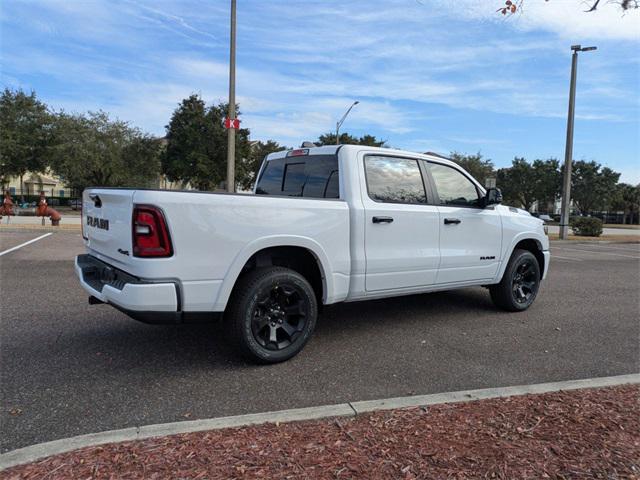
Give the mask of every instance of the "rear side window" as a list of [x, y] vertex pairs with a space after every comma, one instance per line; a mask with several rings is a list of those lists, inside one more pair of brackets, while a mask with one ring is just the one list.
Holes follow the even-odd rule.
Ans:
[[339, 198], [338, 156], [332, 155], [316, 155], [314, 156], [304, 156], [271, 160], [266, 165], [256, 187], [256, 194], [294, 196], [309, 198]]
[[427, 200], [422, 175], [417, 160], [383, 156], [366, 156], [365, 161], [365, 169], [368, 192], [371, 199], [381, 202], [396, 203], [426, 204]]
[[258, 182], [256, 189], [256, 194], [277, 195], [282, 195], [282, 184], [284, 169], [284, 158], [267, 162]]
[[479, 207], [479, 193], [475, 185], [463, 174], [454, 168], [439, 164], [429, 163], [429, 168], [434, 181], [438, 196], [442, 205], [462, 206]]

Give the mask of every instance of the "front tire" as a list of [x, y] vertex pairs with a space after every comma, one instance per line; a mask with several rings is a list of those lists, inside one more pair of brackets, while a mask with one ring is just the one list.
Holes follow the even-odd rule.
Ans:
[[539, 290], [540, 282], [540, 267], [536, 258], [530, 251], [518, 249], [513, 252], [501, 281], [499, 284], [493, 285], [489, 288], [492, 300], [496, 306], [505, 310], [514, 312], [519, 311], [523, 311], [529, 308], [535, 299]]
[[233, 341], [241, 354], [252, 361], [259, 363], [276, 363], [286, 361], [301, 351], [309, 339], [315, 328], [318, 310], [317, 301], [313, 288], [303, 276], [293, 270], [281, 267], [268, 267], [251, 271], [241, 277], [236, 285], [225, 314]]

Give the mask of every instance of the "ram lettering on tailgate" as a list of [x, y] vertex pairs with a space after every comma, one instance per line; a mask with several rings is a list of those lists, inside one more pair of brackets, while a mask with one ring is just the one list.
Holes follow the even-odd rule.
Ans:
[[108, 219], [96, 218], [91, 216], [87, 216], [87, 225], [89, 226], [99, 228], [97, 229], [109, 230], [109, 221]]

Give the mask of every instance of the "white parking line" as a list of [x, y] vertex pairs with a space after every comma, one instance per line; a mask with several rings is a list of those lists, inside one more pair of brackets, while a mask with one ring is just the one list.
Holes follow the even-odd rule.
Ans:
[[567, 257], [560, 256], [556, 254], [552, 254], [552, 258], [554, 259], [567, 260], [572, 261], [576, 261], [580, 262], [584, 259]]
[[[640, 253], [640, 244], [629, 244], [628, 247], [620, 246], [615, 245], [617, 246], [608, 245], [608, 244], [603, 246], [603, 248], [618, 251], [636, 253]], [[636, 245], [635, 247], [632, 245]]]
[[0, 256], [2, 256], [16, 250], [40, 240], [49, 236], [53, 234], [54, 233], [50, 232], [36, 238], [13, 247], [1, 252], [0, 251]]
[[625, 254], [614, 253], [608, 252], [604, 250], [586, 250], [575, 248], [576, 247], [571, 248], [555, 247], [557, 249], [576, 252], [592, 253], [617, 256], [635, 259], [639, 260], [640, 256], [624, 255]]

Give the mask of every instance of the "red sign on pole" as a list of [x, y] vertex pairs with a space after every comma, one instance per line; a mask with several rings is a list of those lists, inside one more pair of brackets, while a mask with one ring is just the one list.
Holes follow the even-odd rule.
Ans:
[[240, 127], [240, 120], [236, 118], [234, 119], [225, 118], [224, 123], [225, 128], [228, 129], [239, 129]]

